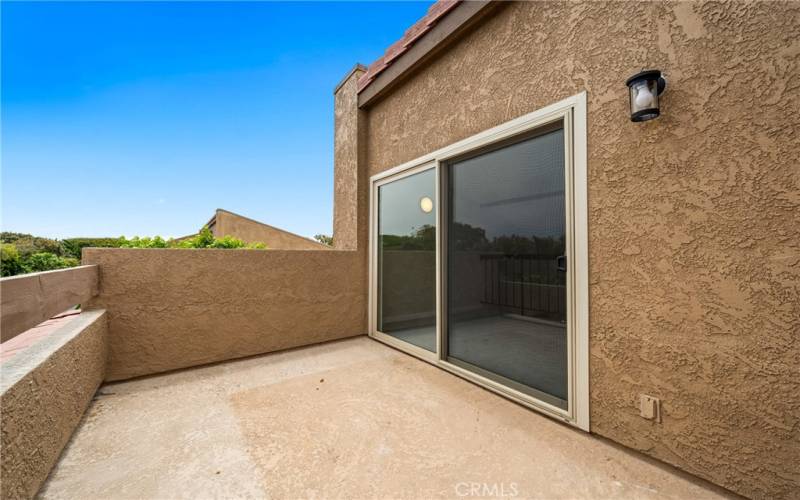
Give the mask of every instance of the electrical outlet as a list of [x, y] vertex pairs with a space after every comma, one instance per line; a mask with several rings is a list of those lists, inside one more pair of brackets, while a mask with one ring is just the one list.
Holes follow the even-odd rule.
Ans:
[[661, 404], [660, 399], [650, 396], [642, 394], [640, 397], [640, 416], [646, 419], [654, 421], [658, 423], [662, 422], [661, 413]]

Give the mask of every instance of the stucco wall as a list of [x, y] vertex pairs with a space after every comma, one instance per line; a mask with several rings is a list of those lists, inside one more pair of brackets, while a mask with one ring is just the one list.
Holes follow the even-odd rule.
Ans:
[[87, 307], [107, 309], [109, 329], [109, 362], [107, 380], [116, 380], [242, 357], [366, 333], [366, 310], [365, 269], [361, 253], [334, 251], [135, 249], [84, 249], [83, 263], [99, 264], [101, 271], [100, 294]]
[[3, 499], [33, 498], [49, 473], [82, 417], [104, 377], [106, 361], [106, 316], [102, 310], [83, 313], [62, 328], [3, 363], [2, 392], [0, 396], [2, 411], [2, 441], [0, 495]]
[[365, 149], [364, 144], [364, 113], [358, 109], [357, 80], [364, 72], [364, 68], [357, 64], [334, 91], [334, 205], [333, 209], [334, 245], [337, 250], [354, 250], [365, 247], [368, 234], [366, 226], [367, 216], [366, 210], [359, 210], [366, 204], [368, 193], [368, 182], [365, 177], [366, 167], [364, 160]]
[[217, 209], [215, 217], [216, 222], [212, 231], [216, 237], [231, 236], [238, 238], [248, 243], [259, 242], [266, 244], [270, 249], [291, 250], [325, 250], [330, 248], [327, 246], [287, 231], [267, 225], [225, 210]]
[[[584, 90], [588, 93], [588, 136], [590, 267], [591, 428], [595, 432], [746, 495], [759, 498], [797, 496], [800, 480], [800, 369], [800, 298], [797, 285], [800, 278], [800, 172], [798, 168], [800, 95], [800, 3], [676, 3], [530, 2], [505, 6], [370, 108], [366, 120], [369, 176]], [[660, 119], [642, 124], [630, 123], [625, 79], [643, 68], [660, 68], [669, 79]], [[656, 424], [638, 417], [637, 398], [643, 392], [663, 399], [664, 423]]]

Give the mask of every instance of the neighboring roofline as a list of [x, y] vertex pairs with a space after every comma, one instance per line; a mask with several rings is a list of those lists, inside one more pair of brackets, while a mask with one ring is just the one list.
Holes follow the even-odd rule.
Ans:
[[192, 238], [196, 237], [199, 233], [194, 233], [192, 234], [183, 236], [175, 238], [172, 238], [173, 241], [183, 241]]
[[300, 238], [316, 244], [327, 249], [331, 249], [332, 247], [319, 242], [313, 239], [273, 226], [233, 212], [225, 209], [217, 208], [215, 215], [211, 220], [216, 219], [216, 214], [220, 212], [224, 212], [228, 214], [233, 215], [240, 218], [271, 229], [288, 235]]
[[367, 72], [367, 67], [360, 63], [356, 63], [346, 74], [334, 88], [333, 93], [336, 94], [344, 83], [357, 71], [362, 71]]
[[[425, 20], [425, 16], [407, 31], [405, 36], [413, 37], [404, 45], [405, 49], [398, 56], [394, 47], [405, 40], [403, 38], [388, 48], [386, 54], [373, 63], [359, 82], [358, 107], [364, 107], [372, 104], [396, 84], [400, 83], [403, 79], [455, 39], [473, 26], [482, 18], [504, 2], [493, 0], [482, 0], [480, 1], [459, 1], [453, 6], [449, 8], [433, 22], [428, 23], [429, 28], [420, 35], [408, 34]], [[388, 56], [388, 62], [383, 62]]]

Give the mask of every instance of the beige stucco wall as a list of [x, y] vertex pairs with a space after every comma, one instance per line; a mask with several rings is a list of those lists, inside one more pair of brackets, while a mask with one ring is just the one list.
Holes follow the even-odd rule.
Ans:
[[107, 380], [117, 380], [252, 355], [362, 334], [366, 332], [366, 311], [365, 270], [360, 252], [334, 251], [135, 249], [84, 249], [83, 263], [99, 264], [101, 271], [101, 293], [87, 307], [107, 309], [109, 329], [109, 362]]
[[365, 146], [364, 112], [359, 110], [357, 100], [357, 79], [364, 74], [364, 68], [356, 65], [335, 90], [334, 95], [334, 205], [333, 209], [334, 247], [340, 250], [355, 250], [366, 245], [367, 233], [367, 211], [359, 209], [367, 205], [368, 189], [368, 181], [366, 177]]
[[267, 225], [219, 208], [216, 212], [213, 232], [216, 237], [232, 236], [248, 243], [257, 242], [265, 243], [269, 249], [292, 250], [326, 250], [330, 247], [293, 233]]
[[62, 328], [8, 360], [3, 361], [3, 376], [0, 403], [2, 410], [2, 429], [0, 461], [2, 476], [0, 483], [0, 496], [4, 499], [33, 498], [49, 473], [82, 417], [104, 377], [106, 361], [106, 316], [102, 310], [83, 313]]
[[[745, 495], [759, 498], [796, 496], [800, 485], [800, 370], [800, 298], [797, 285], [800, 278], [800, 171], [798, 167], [800, 98], [800, 3], [678, 3], [530, 2], [506, 6], [366, 111], [369, 176], [577, 93], [588, 92], [588, 139], [590, 266], [591, 427], [594, 432], [665, 461]], [[643, 68], [660, 68], [669, 79], [660, 119], [642, 124], [630, 123], [625, 79]], [[637, 398], [643, 392], [663, 399], [664, 423], [656, 424], [638, 417]]]
[[98, 283], [98, 268], [90, 266], [81, 266], [71, 268], [24, 274], [0, 279], [0, 337], [0, 341], [5, 342], [56, 315], [86, 300], [97, 293]]

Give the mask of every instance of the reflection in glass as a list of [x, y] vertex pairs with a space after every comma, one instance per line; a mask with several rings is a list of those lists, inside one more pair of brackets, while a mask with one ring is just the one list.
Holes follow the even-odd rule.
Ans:
[[435, 169], [430, 169], [383, 185], [378, 188], [378, 330], [430, 351], [436, 352], [436, 248]]
[[449, 165], [448, 278], [447, 352], [449, 361], [562, 408], [567, 409], [566, 260], [566, 240], [564, 141], [563, 127], [537, 136], [454, 163]]

